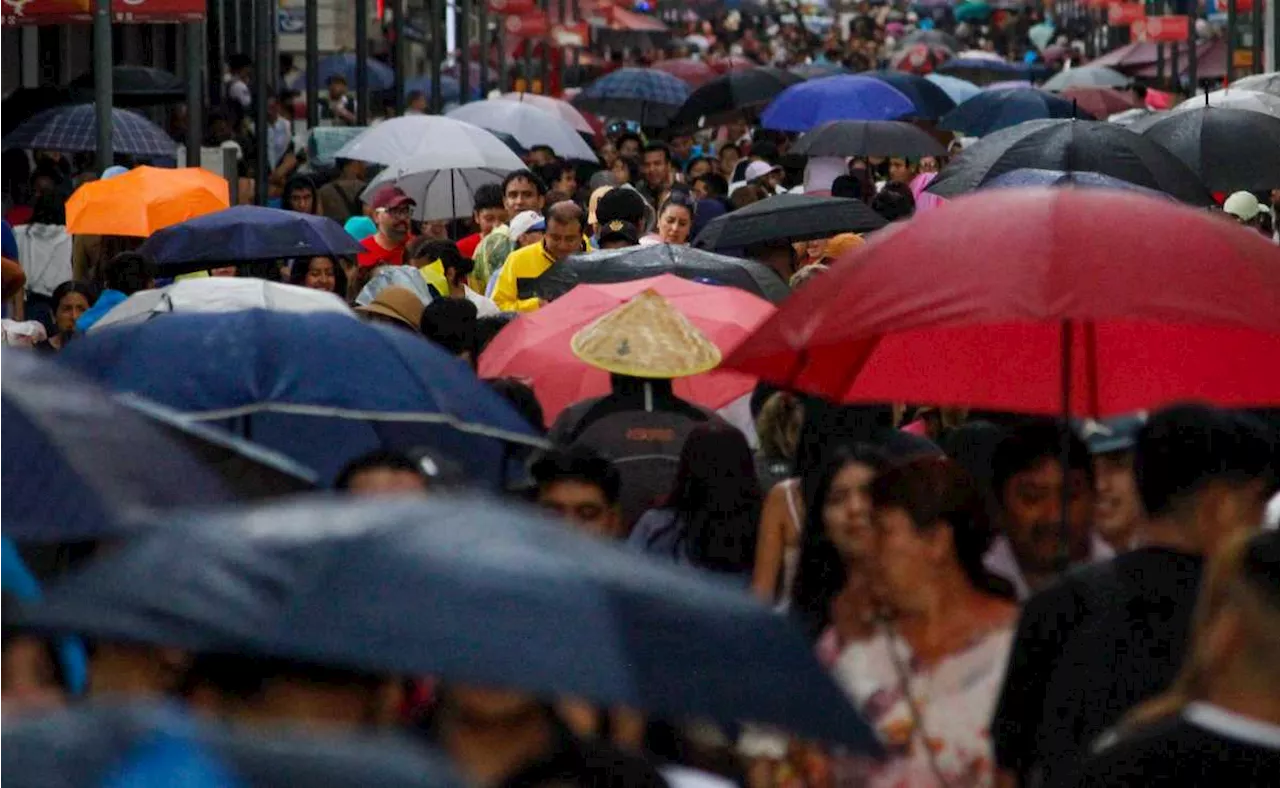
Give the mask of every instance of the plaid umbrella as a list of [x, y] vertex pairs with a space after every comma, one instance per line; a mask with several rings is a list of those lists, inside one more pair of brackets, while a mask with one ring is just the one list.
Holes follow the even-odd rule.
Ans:
[[307, 139], [307, 146], [308, 156], [313, 166], [320, 167], [326, 167], [335, 165], [335, 155], [342, 147], [368, 129], [366, 126], [341, 126], [325, 127], [321, 126], [311, 130]]
[[623, 68], [590, 83], [573, 100], [573, 105], [606, 116], [638, 121], [644, 127], [663, 127], [691, 93], [689, 86], [675, 76], [651, 69]]
[[[40, 113], [4, 136], [3, 149], [30, 149], [69, 152], [95, 152], [97, 128], [94, 103], [51, 108]], [[127, 110], [112, 109], [112, 145], [115, 153], [147, 158], [174, 157], [177, 145], [166, 132], [139, 114]]]

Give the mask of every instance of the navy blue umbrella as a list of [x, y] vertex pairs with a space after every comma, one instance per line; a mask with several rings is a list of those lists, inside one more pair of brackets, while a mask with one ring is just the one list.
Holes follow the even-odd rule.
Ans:
[[573, 105], [604, 116], [636, 121], [645, 127], [664, 127], [691, 93], [687, 83], [667, 73], [652, 69], [622, 68], [590, 83], [572, 100]]
[[[356, 57], [354, 53], [335, 53], [322, 58], [319, 63], [319, 85], [324, 86], [334, 75], [342, 77], [353, 91], [356, 87]], [[384, 91], [394, 88], [394, 70], [377, 59], [369, 58], [366, 61], [369, 89], [375, 91]], [[289, 87], [296, 90], [306, 90], [306, 73], [300, 73], [292, 82]]]
[[107, 393], [52, 362], [13, 350], [3, 354], [4, 373], [0, 385], [3, 428], [0, 443], [4, 473], [0, 506], [6, 535], [18, 541], [48, 542], [89, 540], [120, 532], [129, 516], [147, 511], [230, 502], [240, 497], [258, 497], [268, 492], [295, 492], [310, 488], [305, 472], [281, 465], [273, 456], [237, 445], [235, 441], [208, 428], [190, 428], [151, 405], [139, 402], [135, 408], [112, 400]]
[[1043, 187], [1073, 187], [1115, 189], [1135, 192], [1163, 200], [1174, 200], [1171, 195], [1111, 176], [1096, 172], [1086, 171], [1067, 171], [1030, 168], [1020, 168], [1003, 173], [987, 181], [980, 186], [979, 190], [992, 188]]
[[911, 99], [884, 81], [861, 75], [842, 75], [809, 80], [789, 87], [777, 96], [761, 114], [761, 123], [765, 128], [786, 131], [807, 131], [825, 122], [839, 120], [891, 120], [912, 114], [916, 108]]
[[941, 87], [922, 76], [900, 71], [883, 71], [862, 71], [862, 75], [877, 79], [894, 87], [908, 97], [916, 108], [909, 117], [935, 121], [956, 107], [956, 102]]
[[338, 224], [327, 217], [271, 208], [246, 205], [236, 206], [182, 222], [157, 231], [143, 243], [141, 250], [154, 258], [165, 275], [202, 270], [224, 264], [294, 258], [356, 256], [362, 251], [361, 245]]
[[283, 313], [262, 309], [220, 314], [172, 314], [163, 319], [97, 331], [70, 344], [58, 359], [115, 392], [139, 393], [192, 419], [228, 428], [316, 470], [322, 480], [330, 480], [351, 460], [374, 449], [432, 447], [467, 468], [475, 482], [501, 483], [512, 445], [541, 446], [542, 442], [510, 404], [483, 384], [466, 364], [413, 332], [358, 321], [337, 313]]
[[129, 786], [136, 788], [163, 786], [190, 788], [290, 788], [321, 785], [331, 788], [449, 788], [462, 785], [445, 759], [418, 742], [395, 736], [354, 735], [259, 728], [238, 730], [207, 720], [194, 720], [176, 706], [87, 704], [49, 714], [6, 720], [2, 738], [3, 775], [6, 788], [41, 788]]
[[74, 632], [91, 638], [167, 645], [191, 651], [270, 657], [382, 675], [434, 675], [449, 683], [512, 688], [548, 698], [571, 696], [604, 705], [622, 705], [670, 718], [705, 718], [773, 724], [810, 738], [841, 742], [867, 754], [879, 751], [874, 735], [814, 656], [808, 641], [790, 619], [775, 615], [738, 585], [709, 579], [698, 571], [649, 558], [614, 542], [593, 538], [539, 513], [485, 498], [440, 495], [424, 501], [310, 498], [276, 505], [173, 519], [47, 590], [45, 598], [22, 613], [23, 622], [45, 632]]
[[[89, 152], [97, 149], [97, 124], [94, 104], [76, 104], [49, 109], [39, 113], [3, 136], [3, 149], [44, 150], [67, 152]], [[141, 115], [125, 109], [112, 109], [112, 145], [115, 153], [145, 158], [172, 158], [178, 146], [165, 131]]]
[[[449, 103], [456, 103], [461, 101], [461, 87], [458, 79], [449, 75], [441, 75], [441, 95], [444, 102]], [[404, 86], [406, 94], [417, 91], [422, 93], [430, 99], [432, 81], [430, 75], [424, 75], [407, 81]], [[479, 98], [481, 94], [480, 87], [473, 83], [471, 90], [471, 98]]]
[[1018, 79], [1029, 79], [1032, 72], [1030, 68], [1024, 65], [1014, 64], [1007, 61], [977, 57], [962, 57], [949, 60], [940, 66], [939, 72], [961, 78], [979, 85], [983, 85], [998, 81]]
[[1092, 120], [1093, 116], [1076, 107], [1074, 103], [1055, 94], [1031, 87], [1013, 87], [987, 90], [963, 102], [939, 121], [939, 128], [957, 131], [973, 136], [982, 136], [1032, 120], [1059, 118], [1076, 118]]

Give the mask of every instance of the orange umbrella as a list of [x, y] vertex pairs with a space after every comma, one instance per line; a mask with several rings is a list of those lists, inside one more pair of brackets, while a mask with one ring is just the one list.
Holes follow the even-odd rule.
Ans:
[[141, 166], [113, 178], [87, 183], [75, 191], [66, 203], [67, 230], [72, 234], [111, 235], [146, 237], [158, 230], [198, 216], [229, 208], [229, 183], [220, 176], [199, 168], [170, 169]]

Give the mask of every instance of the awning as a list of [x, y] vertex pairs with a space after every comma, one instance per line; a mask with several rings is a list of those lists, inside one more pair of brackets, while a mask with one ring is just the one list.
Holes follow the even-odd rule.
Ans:
[[[92, 22], [92, 0], [3, 0], [3, 25], [40, 25], [85, 24]], [[112, 0], [112, 10], [113, 22], [124, 23], [160, 22], [164, 23], [196, 20], [204, 18], [207, 0]]]

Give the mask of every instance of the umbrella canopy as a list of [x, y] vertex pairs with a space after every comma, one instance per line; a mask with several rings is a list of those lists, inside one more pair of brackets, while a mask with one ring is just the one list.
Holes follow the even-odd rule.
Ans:
[[700, 283], [736, 288], [773, 303], [779, 303], [789, 295], [789, 289], [771, 269], [757, 262], [713, 253], [687, 245], [654, 244], [575, 255], [544, 273], [535, 283], [537, 296], [549, 301], [560, 298], [579, 284], [614, 284], [650, 278], [665, 274]]
[[1053, 118], [1093, 117], [1081, 111], [1071, 102], [1051, 93], [1028, 87], [1014, 87], [987, 90], [962, 103], [940, 120], [939, 127], [943, 129], [959, 131], [972, 136], [985, 136], [993, 132], [1012, 127], [1030, 120]]
[[944, 156], [947, 149], [932, 136], [915, 125], [899, 121], [833, 121], [818, 127], [802, 136], [790, 149], [792, 154], [811, 156], [868, 156], [885, 157], [894, 156], [916, 158], [923, 156]]
[[49, 360], [10, 350], [3, 355], [5, 373], [0, 380], [4, 429], [0, 437], [4, 466], [2, 504], [5, 535], [19, 541], [50, 542], [89, 540], [123, 532], [130, 517], [147, 511], [228, 503], [239, 497], [262, 497], [308, 489], [310, 474], [305, 469], [210, 429], [190, 429], [169, 412], [141, 400], [115, 401], [104, 391]]
[[500, 95], [501, 100], [515, 101], [525, 103], [551, 113], [567, 123], [580, 133], [591, 136], [595, 135], [597, 131], [583, 114], [571, 104], [566, 101], [543, 95], [524, 92], [510, 92]]
[[707, 61], [711, 68], [721, 75], [748, 70], [759, 67], [759, 63], [749, 58], [737, 55], [730, 55], [721, 57], [712, 57]]
[[336, 166], [335, 155], [343, 146], [367, 130], [366, 126], [321, 126], [310, 130], [307, 136], [306, 147], [308, 162], [313, 168], [326, 168]]
[[1146, 128], [1142, 136], [1164, 147], [1185, 163], [1214, 191], [1230, 193], [1238, 190], [1265, 191], [1280, 183], [1280, 117], [1242, 109], [1201, 107], [1194, 109], [1172, 112]]
[[886, 82], [866, 76], [846, 75], [811, 80], [788, 87], [770, 103], [761, 116], [762, 125], [766, 128], [785, 131], [807, 131], [829, 120], [891, 120], [915, 113], [915, 107], [910, 98]]
[[[683, 315], [726, 355], [774, 310], [768, 302], [736, 288], [701, 284], [666, 273], [657, 277], [607, 285], [582, 285], [537, 312], [524, 314], [501, 331], [478, 360], [481, 378], [515, 377], [529, 381], [550, 424], [569, 405], [591, 397], [603, 396], [611, 392], [610, 373], [581, 361], [571, 350], [570, 340], [582, 328], [648, 290], [654, 290]], [[714, 371], [674, 380], [676, 395], [714, 411], [754, 390], [756, 379], [735, 373]]]
[[1174, 108], [1174, 112], [1202, 108], [1206, 106], [1252, 111], [1280, 117], [1280, 97], [1257, 91], [1227, 88], [1187, 99]]
[[860, 200], [792, 194], [788, 193], [771, 197], [711, 220], [694, 241], [697, 247], [713, 250], [738, 249], [765, 242], [782, 240], [797, 241], [829, 237], [844, 232], [868, 232], [885, 226], [888, 222]]
[[562, 120], [557, 115], [527, 103], [503, 100], [486, 100], [463, 105], [450, 111], [446, 116], [484, 128], [512, 135], [522, 147], [529, 149], [541, 145], [550, 146], [556, 154], [567, 159], [596, 162], [597, 156], [575, 128]]
[[939, 72], [967, 80], [978, 85], [985, 85], [997, 81], [1028, 78], [1028, 71], [1026, 67], [1004, 61], [997, 56], [993, 58], [972, 56], [966, 56], [962, 54], [940, 66]]
[[[357, 58], [355, 53], [348, 52], [331, 54], [320, 59], [318, 72], [319, 76], [318, 82], [322, 87], [334, 76], [342, 77], [354, 93], [357, 86]], [[377, 59], [366, 57], [367, 77], [370, 90], [377, 91], [391, 90], [394, 86], [395, 76], [393, 69]], [[299, 73], [289, 86], [293, 90], [306, 90], [306, 73]]]
[[[112, 68], [112, 102], [114, 106], [147, 106], [185, 101], [185, 84], [183, 80], [171, 72], [157, 68], [135, 65], [117, 65]], [[92, 101], [95, 88], [93, 72], [89, 71], [70, 82], [70, 87], [87, 101]]]
[[572, 101], [574, 106], [604, 115], [638, 122], [644, 127], [664, 127], [690, 94], [690, 87], [683, 81], [669, 74], [651, 69], [622, 68], [596, 80], [585, 87]]
[[1280, 72], [1273, 71], [1268, 73], [1251, 75], [1238, 79], [1231, 83], [1230, 87], [1241, 90], [1247, 90], [1265, 93], [1275, 96], [1280, 97]]
[[650, 67], [676, 77], [686, 83], [692, 88], [697, 88], [716, 78], [721, 74], [705, 61], [686, 58], [659, 60]]
[[239, 205], [172, 225], [156, 232], [143, 243], [141, 250], [153, 256], [166, 276], [235, 263], [325, 256], [334, 258], [358, 255], [363, 249], [338, 223], [324, 216], [250, 205]]
[[989, 19], [992, 13], [992, 8], [987, 4], [983, 2], [963, 2], [956, 6], [953, 12], [953, 16], [957, 22], [984, 22]]
[[954, 102], [958, 104], [981, 93], [981, 88], [974, 84], [961, 78], [942, 74], [930, 73], [925, 76], [926, 79], [941, 88]]
[[954, 108], [957, 103], [939, 86], [919, 75], [893, 71], [867, 71], [861, 75], [878, 79], [894, 87], [908, 97], [915, 107], [912, 117], [928, 120], [936, 120]]
[[939, 46], [922, 43], [906, 47], [893, 54], [889, 60], [889, 67], [897, 71], [919, 75], [928, 75], [936, 72], [939, 67], [954, 56], [952, 50]]
[[1172, 200], [1172, 196], [1103, 174], [1084, 171], [1072, 171], [1068, 172], [1042, 169], [1026, 168], [1008, 171], [984, 183], [980, 190], [995, 188], [1060, 187], [1098, 188], [1131, 191], [1144, 194], [1155, 199]]
[[487, 160], [499, 164], [470, 167], [441, 167], [441, 163], [450, 159], [444, 151], [406, 159], [395, 165], [384, 169], [365, 189], [361, 196], [366, 203], [370, 202], [379, 189], [388, 184], [395, 185], [414, 198], [413, 217], [419, 221], [442, 220], [470, 217], [474, 210], [474, 193], [481, 185], [500, 183], [509, 172], [524, 168], [518, 157], [505, 145], [501, 148], [505, 158], [491, 155], [486, 156]]
[[1057, 92], [1076, 87], [1125, 88], [1133, 83], [1131, 78], [1107, 66], [1088, 65], [1063, 70], [1048, 79], [1042, 86], [1045, 90]]
[[[2, 149], [43, 150], [65, 152], [91, 152], [97, 150], [97, 125], [95, 105], [89, 103], [55, 107], [41, 112], [4, 135]], [[112, 109], [112, 144], [114, 153], [144, 158], [173, 158], [178, 146], [165, 131], [141, 115], [125, 109]]]
[[1274, 308], [1280, 282], [1277, 248], [1257, 233], [1197, 210], [1128, 193], [1097, 189], [1001, 189], [958, 200], [914, 218], [908, 231], [888, 233], [835, 265], [823, 287], [799, 290], [725, 364], [781, 385], [843, 401], [918, 401], [937, 405], [962, 406], [1096, 418], [1154, 408], [1183, 399], [1205, 400], [1229, 407], [1280, 404], [1280, 367], [1265, 360], [1280, 357], [1280, 310]]
[[[456, 77], [441, 74], [441, 100], [447, 104], [461, 102], [462, 97], [460, 81]], [[404, 85], [404, 89], [406, 96], [411, 93], [420, 92], [429, 99], [432, 94], [432, 80], [430, 75], [423, 75], [407, 81]], [[480, 94], [479, 86], [473, 84], [470, 98], [477, 98]]]
[[900, 44], [903, 48], [916, 44], [924, 44], [943, 47], [954, 52], [960, 51], [962, 46], [959, 40], [951, 34], [942, 30], [932, 29], [927, 30], [919, 29], [910, 33], [901, 40]]
[[1143, 108], [1142, 102], [1129, 92], [1121, 92], [1110, 87], [1068, 87], [1059, 93], [1064, 99], [1073, 103], [1086, 113], [1100, 120], [1125, 111]]
[[1159, 111], [1142, 108], [1128, 110], [1107, 117], [1108, 122], [1126, 127], [1135, 132], [1139, 133], [1148, 126], [1168, 115], [1167, 111]]
[[334, 154], [335, 158], [352, 159], [385, 165], [402, 166], [408, 159], [419, 159], [432, 163], [434, 170], [493, 168], [509, 170], [523, 168], [523, 163], [497, 137], [480, 127], [453, 118], [434, 116], [407, 116], [388, 120], [370, 128], [346, 144]]
[[292, 788], [309, 785], [348, 788], [376, 785], [388, 788], [452, 788], [461, 784], [446, 761], [418, 742], [391, 736], [342, 736], [331, 733], [282, 729], [236, 729], [219, 723], [191, 718], [175, 705], [126, 705], [89, 704], [38, 716], [6, 721], [1, 744], [5, 777], [13, 788], [52, 788], [56, 786], [169, 786], [236, 788]]
[[148, 167], [138, 167], [113, 178], [89, 182], [78, 188], [66, 202], [67, 229], [72, 234], [115, 235], [146, 237], [159, 230], [200, 216], [227, 209], [230, 203], [228, 182], [224, 179], [202, 168], [167, 169]]
[[1056, 31], [1054, 26], [1051, 22], [1045, 21], [1032, 26], [1028, 31], [1028, 39], [1036, 48], [1042, 52], [1049, 47], [1054, 37]]
[[259, 308], [291, 313], [332, 312], [348, 315], [355, 320], [355, 315], [341, 298], [332, 293], [250, 277], [210, 277], [180, 281], [162, 288], [141, 291], [132, 295], [109, 312], [90, 328], [90, 333], [96, 333], [111, 327], [145, 322], [164, 314], [223, 313]]
[[[438, 676], [446, 682], [517, 689], [550, 698], [569, 696], [604, 705], [621, 705], [661, 716], [770, 723], [814, 739], [844, 741], [857, 751], [878, 753], [875, 737], [818, 661], [796, 625], [734, 587], [576, 531], [535, 512], [484, 498], [441, 496], [425, 500], [340, 501], [324, 498], [170, 521], [49, 590], [41, 604], [30, 606], [31, 620], [44, 629], [72, 630], [89, 636], [169, 645], [194, 651], [269, 656], [378, 674]], [[201, 557], [198, 561], [173, 561], [183, 555]]]
[[839, 63], [823, 62], [821, 63], [807, 63], [794, 66], [788, 69], [790, 73], [805, 80], [822, 78], [831, 76], [846, 75], [852, 73]]
[[435, 447], [465, 462], [475, 481], [498, 482], [508, 443], [541, 446], [528, 425], [507, 402], [479, 382], [467, 366], [433, 344], [404, 330], [369, 324], [334, 313], [286, 313], [259, 309], [228, 313], [176, 315], [93, 334], [71, 343], [59, 359], [113, 391], [142, 394], [183, 414], [188, 419], [233, 428], [315, 470], [323, 480], [330, 481], [347, 462], [377, 448]]
[[698, 127], [704, 123], [722, 120], [740, 113], [761, 108], [788, 87], [802, 81], [802, 78], [790, 72], [775, 68], [759, 67], [744, 71], [735, 71], [719, 77], [696, 89], [671, 118], [670, 125], [677, 128]]
[[0, 118], [0, 131], [6, 136], [22, 123], [40, 113], [49, 109], [73, 103], [75, 99], [71, 90], [65, 87], [43, 86], [39, 87], [18, 87], [3, 97], [3, 114]]
[[1081, 120], [1034, 120], [987, 136], [968, 148], [945, 168], [928, 190], [944, 197], [953, 197], [978, 188], [988, 180], [1010, 170], [1022, 168], [1097, 172], [1170, 194], [1182, 201], [1199, 206], [1213, 205], [1212, 197], [1197, 175], [1166, 149], [1116, 124]]

